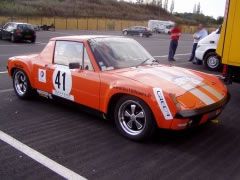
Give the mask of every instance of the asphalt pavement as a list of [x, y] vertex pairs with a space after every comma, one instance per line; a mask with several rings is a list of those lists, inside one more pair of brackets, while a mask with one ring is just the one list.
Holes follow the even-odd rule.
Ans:
[[[236, 180], [240, 179], [240, 122], [239, 118], [240, 114], [239, 107], [240, 97], [239, 93], [240, 87], [237, 83], [228, 87], [232, 97], [230, 102], [219, 118], [201, 127], [179, 132], [159, 130], [151, 140], [143, 143], [133, 142], [122, 137], [110, 122], [84, 111], [81, 107], [65, 102], [53, 101], [40, 98], [24, 101], [17, 98], [12, 89], [12, 81], [5, 72], [7, 59], [12, 56], [35, 53], [39, 53], [51, 37], [79, 34], [104, 34], [121, 35], [120, 32], [71, 31], [70, 31], [58, 31], [54, 32], [37, 32], [37, 44], [23, 43], [13, 43], [6, 41], [0, 41], [0, 138], [2, 131], [32, 149], [30, 154], [36, 151], [47, 157], [45, 164], [37, 161], [19, 150], [0, 140], [0, 179], [64, 179], [55, 170], [50, 168], [51, 160], [70, 171], [88, 179], [130, 179], [181, 179], [185, 180], [190, 179], [209, 180], [214, 179], [223, 180], [227, 179]], [[169, 37], [165, 35], [155, 35], [150, 38], [133, 37], [139, 42], [154, 56], [158, 58], [163, 64], [168, 64], [167, 58], [169, 42]], [[183, 35], [180, 41], [174, 65], [211, 73], [202, 66], [193, 64], [187, 61], [191, 52], [192, 40], [191, 35]]]

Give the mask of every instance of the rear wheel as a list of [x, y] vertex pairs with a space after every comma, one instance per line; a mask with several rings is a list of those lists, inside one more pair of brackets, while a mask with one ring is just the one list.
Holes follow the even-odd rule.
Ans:
[[34, 39], [31, 39], [31, 43], [35, 43], [36, 42], [36, 38], [32, 38]]
[[150, 108], [147, 106], [145, 102], [138, 98], [130, 96], [124, 96], [117, 102], [114, 113], [114, 117], [116, 126], [120, 133], [124, 136], [132, 140], [139, 141], [144, 140], [148, 138], [152, 135], [156, 128]]
[[18, 69], [14, 71], [13, 78], [13, 84], [14, 90], [17, 96], [22, 99], [26, 99], [30, 97], [34, 94], [33, 91], [32, 86], [31, 88], [30, 82], [25, 72], [21, 70]]
[[215, 52], [211, 52], [207, 54], [204, 59], [204, 63], [207, 68], [212, 71], [216, 71], [220, 69], [221, 65], [221, 62], [219, 57]]
[[12, 34], [11, 37], [11, 42], [16, 42], [15, 36]]
[[127, 36], [129, 34], [127, 33], [129, 32], [125, 31], [124, 30], [123, 35]]
[[139, 36], [142, 37], [143, 37], [143, 33], [140, 33]]

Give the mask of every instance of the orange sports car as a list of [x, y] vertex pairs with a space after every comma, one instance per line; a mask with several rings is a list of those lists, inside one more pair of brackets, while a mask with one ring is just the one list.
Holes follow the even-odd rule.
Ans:
[[162, 65], [149, 54], [139, 43], [132, 39], [128, 38], [113, 36], [70, 36], [66, 37], [52, 38], [40, 54], [13, 57], [8, 60], [8, 71], [13, 80], [13, 86], [17, 96], [22, 99], [29, 98], [36, 92], [40, 95], [49, 98], [60, 97], [77, 103], [99, 111], [107, 118], [114, 119], [117, 128], [121, 134], [133, 140], [142, 140], [150, 136], [156, 128], [160, 128], [176, 130], [180, 130], [195, 126], [200, 125], [219, 116], [229, 99], [228, 90], [221, 80], [213, 75], [177, 67], [173, 67]]

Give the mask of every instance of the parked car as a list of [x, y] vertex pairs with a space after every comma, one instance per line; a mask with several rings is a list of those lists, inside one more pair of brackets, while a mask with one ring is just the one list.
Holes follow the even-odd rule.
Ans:
[[203, 124], [219, 116], [229, 99], [227, 88], [219, 78], [208, 74], [178, 67], [162, 65], [157, 61], [135, 40], [128, 38], [112, 36], [75, 36], [59, 37], [51, 39], [41, 53], [24, 56], [19, 56], [13, 57], [8, 60], [7, 68], [10, 76], [12, 77], [14, 90], [17, 96], [22, 99], [28, 98], [37, 93], [44, 97], [52, 99], [59, 97], [88, 107], [97, 110], [106, 118], [114, 120], [116, 127], [123, 136], [133, 140], [142, 140], [151, 136], [156, 128], [161, 128], [175, 130], [182, 130]]
[[202, 63], [210, 70], [215, 71], [220, 69], [221, 67], [221, 58], [217, 55], [216, 50], [220, 36], [221, 28], [218, 29], [210, 34], [206, 37], [199, 41], [196, 51], [195, 56], [197, 61], [201, 61], [199, 62]]
[[36, 33], [33, 26], [32, 25], [27, 23], [14, 22], [10, 22], [6, 24], [1, 28], [0, 29], [0, 38], [4, 40], [10, 40], [13, 42], [19, 41], [22, 40], [29, 40], [33, 43], [35, 43], [36, 39]]
[[40, 31], [41, 30], [41, 26], [39, 25], [33, 25], [33, 29], [36, 31]]
[[55, 31], [55, 25], [53, 24], [49, 25], [43, 24], [45, 25], [40, 26], [40, 29], [44, 31]]
[[130, 35], [137, 35], [141, 37], [148, 37], [152, 36], [152, 32], [146, 27], [142, 26], [134, 26], [127, 29], [125, 29], [122, 31], [125, 36]]

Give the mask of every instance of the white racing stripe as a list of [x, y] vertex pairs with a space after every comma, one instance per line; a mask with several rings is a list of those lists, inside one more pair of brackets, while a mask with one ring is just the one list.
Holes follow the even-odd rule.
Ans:
[[198, 89], [194, 86], [190, 84], [185, 84], [187, 85], [180, 86], [187, 91], [188, 91], [194, 95], [207, 105], [209, 105], [215, 103], [215, 101], [207, 95]]
[[223, 99], [224, 95], [223, 95], [217, 91], [213, 88], [207, 85], [205, 85], [201, 87], [203, 88], [209, 92], [220, 100]]
[[205, 94], [199, 90], [195, 88], [196, 89], [191, 89], [193, 90], [189, 91], [197, 97], [203, 102], [207, 105], [209, 105], [215, 103], [215, 101]]
[[61, 176], [67, 179], [74, 180], [83, 180], [87, 179], [82, 176], [63, 166], [52, 160], [40, 153], [24, 144], [10, 136], [2, 131], [0, 131], [0, 140], [1, 140], [10, 145], [21, 152], [38, 162], [46, 167], [50, 169]]
[[[169, 73], [165, 73], [165, 71], [163, 71], [156, 69], [150, 69], [146, 72], [153, 74], [153, 73], [157, 75], [158, 77], [166, 80], [187, 91], [191, 93], [199, 99], [204, 103], [207, 105], [209, 105], [215, 103], [215, 102], [213, 99], [203, 92], [196, 88], [197, 85], [201, 85], [201, 79], [197, 81], [197, 78], [195, 84], [194, 82], [194, 78], [193, 80], [189, 80], [185, 78], [183, 77], [184, 82], [180, 82], [182, 81], [181, 78], [179, 82], [178, 77], [178, 76], [173, 73], [172, 74], [168, 72]], [[209, 90], [211, 88], [210, 86]], [[185, 75], [187, 78], [186, 74]], [[186, 71], [185, 73], [187, 73]], [[186, 79], [186, 81], [184, 80]]]

